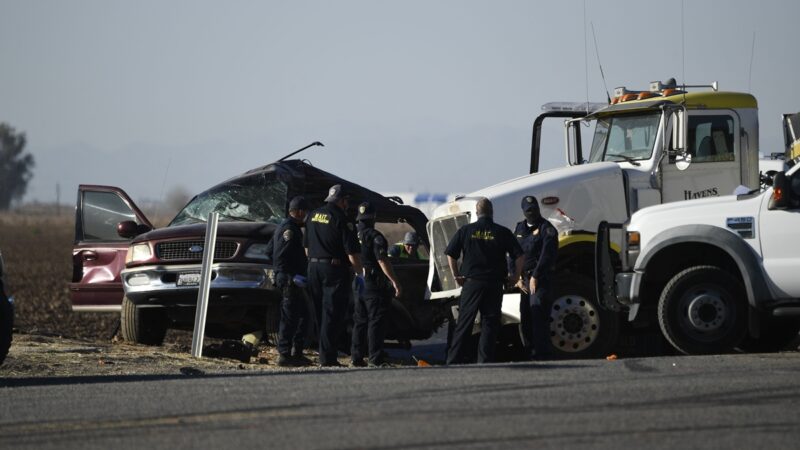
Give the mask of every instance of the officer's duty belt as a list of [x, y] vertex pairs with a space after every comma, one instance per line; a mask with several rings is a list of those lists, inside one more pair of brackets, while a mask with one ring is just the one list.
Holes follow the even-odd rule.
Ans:
[[316, 263], [324, 263], [334, 265], [341, 265], [341, 260], [337, 258], [309, 258], [309, 262]]

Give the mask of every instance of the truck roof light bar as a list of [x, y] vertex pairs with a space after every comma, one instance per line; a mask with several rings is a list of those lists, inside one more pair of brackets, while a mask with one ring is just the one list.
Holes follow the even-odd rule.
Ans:
[[588, 114], [609, 106], [607, 103], [589, 102], [550, 102], [542, 105], [541, 109], [546, 112], [564, 111], [567, 112], [585, 112]]

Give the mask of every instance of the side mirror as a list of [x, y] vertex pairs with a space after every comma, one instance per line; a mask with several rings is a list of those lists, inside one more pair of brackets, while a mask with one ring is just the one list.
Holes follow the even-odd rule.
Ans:
[[690, 166], [692, 157], [687, 151], [687, 117], [685, 109], [679, 109], [672, 114], [672, 137], [673, 149], [676, 153], [675, 162], [676, 168], [681, 171], [685, 170]]
[[673, 113], [672, 118], [673, 125], [672, 130], [672, 135], [673, 149], [677, 152], [687, 152], [687, 118], [685, 109], [679, 109]]
[[140, 225], [133, 221], [124, 221], [117, 224], [117, 234], [121, 237], [128, 239], [135, 237], [139, 235], [147, 232], [151, 230], [151, 228], [145, 225]]
[[678, 170], [683, 171], [687, 169], [691, 165], [692, 159], [691, 154], [687, 153], [682, 153], [677, 155], [676, 156], [675, 161], [675, 165]]
[[768, 210], [783, 209], [788, 208], [789, 202], [789, 197], [791, 194], [790, 190], [791, 188], [784, 172], [776, 172], [772, 184], [773, 192], [768, 204]]

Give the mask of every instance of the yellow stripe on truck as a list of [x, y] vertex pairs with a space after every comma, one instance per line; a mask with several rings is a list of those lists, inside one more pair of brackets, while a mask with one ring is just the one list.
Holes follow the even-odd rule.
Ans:
[[[584, 242], [593, 244], [596, 243], [596, 235], [584, 234], [570, 234], [570, 235], [559, 236], [559, 249], [578, 243]], [[618, 253], [622, 250], [619, 245], [611, 241], [610, 245], [613, 250]]]

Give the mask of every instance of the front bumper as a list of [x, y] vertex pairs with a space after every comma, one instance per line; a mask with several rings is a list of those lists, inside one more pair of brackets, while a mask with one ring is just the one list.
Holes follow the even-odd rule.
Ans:
[[[155, 265], [138, 267], [122, 270], [121, 277], [125, 294], [131, 301], [139, 306], [191, 306], [196, 305], [199, 285], [178, 285], [178, 281], [182, 274], [200, 273], [200, 265], [191, 264], [189, 265]], [[212, 277], [210, 287], [210, 297], [213, 302], [221, 301], [230, 306], [264, 303], [276, 289], [272, 284], [273, 274], [272, 266], [248, 263], [217, 263], [212, 265]]]

